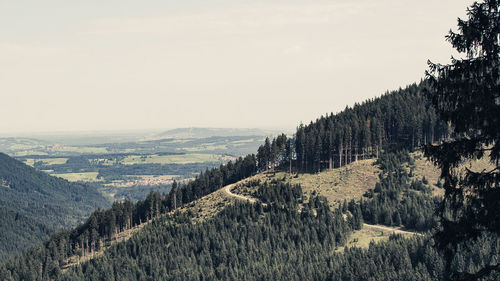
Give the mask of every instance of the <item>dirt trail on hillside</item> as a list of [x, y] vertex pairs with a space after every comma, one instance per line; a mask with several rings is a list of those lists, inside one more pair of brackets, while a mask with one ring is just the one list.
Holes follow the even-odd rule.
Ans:
[[250, 201], [248, 202], [254, 203], [256, 202], [256, 198], [246, 197], [242, 195], [236, 194], [231, 192], [231, 188], [236, 184], [229, 184], [231, 185], [227, 185], [224, 189], [226, 193], [230, 196], [235, 197], [240, 199]]
[[375, 225], [363, 223], [363, 226], [366, 227], [374, 228], [385, 231], [389, 231], [393, 232], [397, 234], [411, 234], [420, 235], [422, 236], [423, 234], [415, 232], [407, 231], [402, 230], [390, 227], [379, 225]]
[[[363, 223], [363, 227], [375, 228], [379, 230], [392, 232], [398, 234], [405, 234], [424, 235], [416, 232], [414, 232], [402, 230], [395, 228], [379, 225], [374, 225]], [[243, 200], [246, 200], [252, 203], [254, 203], [257, 201], [256, 198], [249, 197], [238, 194], [231, 192], [231, 190], [235, 184], [231, 184], [224, 187], [224, 191], [225, 191], [227, 195]]]

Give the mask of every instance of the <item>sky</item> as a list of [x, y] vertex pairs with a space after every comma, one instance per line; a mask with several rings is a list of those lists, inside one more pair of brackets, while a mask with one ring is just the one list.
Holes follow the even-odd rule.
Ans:
[[327, 113], [340, 111], [344, 108], [418, 81], [424, 77], [428, 58], [434, 62], [449, 63], [451, 55], [456, 55], [444, 37], [450, 29], [455, 29], [458, 17], [465, 17], [465, 10], [473, 1], [453, 0], [316, 0], [273, 0], [257, 1], [231, 0], [93, 1], [48, 0], [44, 1], [0, 0], [0, 134], [43, 132], [161, 129], [181, 127], [221, 127], [291, 129], [301, 122], [307, 123]]

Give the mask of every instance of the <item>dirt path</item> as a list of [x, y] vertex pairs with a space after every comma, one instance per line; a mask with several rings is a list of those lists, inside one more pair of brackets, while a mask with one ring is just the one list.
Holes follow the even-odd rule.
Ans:
[[[379, 225], [373, 225], [364, 223], [363, 226], [365, 227], [374, 228], [379, 230], [391, 232], [399, 234], [421, 235], [424, 235], [416, 232], [406, 231], [395, 228]], [[224, 187], [224, 192], [225, 190], [226, 194], [232, 197], [235, 197], [242, 200], [246, 200], [252, 203], [253, 203], [257, 202], [255, 198], [248, 197], [231, 192], [231, 190], [234, 186], [236, 184], [231, 184]]]
[[252, 203], [255, 203], [257, 199], [249, 197], [242, 196], [244, 195], [235, 194], [231, 192], [231, 188], [235, 185], [234, 184], [230, 184], [230, 185], [225, 186], [224, 191], [230, 196], [238, 198], [242, 200], [246, 200]]
[[366, 227], [374, 228], [385, 231], [388, 231], [399, 234], [407, 234], [424, 235], [416, 232], [406, 231], [398, 229], [380, 225], [373, 225], [364, 223], [363, 226]]

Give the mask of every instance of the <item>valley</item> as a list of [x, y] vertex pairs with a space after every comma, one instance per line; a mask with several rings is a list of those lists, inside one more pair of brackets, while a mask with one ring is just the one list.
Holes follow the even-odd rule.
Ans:
[[184, 182], [193, 178], [202, 171], [228, 162], [256, 150], [258, 146], [271, 131], [253, 129], [180, 128], [150, 135], [145, 137], [138, 135], [134, 138], [127, 136], [124, 142], [105, 143], [105, 141], [116, 141], [118, 137], [108, 136], [101, 136], [88, 140], [82, 139], [79, 144], [76, 139], [69, 136], [48, 137], [44, 135], [45, 140], [20, 138], [0, 138], [0, 148], [8, 154], [25, 163], [49, 174], [74, 182], [82, 182], [94, 184], [102, 194], [112, 201], [126, 198], [134, 200], [142, 199], [152, 190], [168, 191], [173, 181]]
[[[455, 3], [420, 2], [326, 1], [201, 2], [107, 3], [66, 3], [52, 7], [33, 2], [28, 5], [11, 2], [0, 17], [6, 25], [0, 45], [0, 61], [7, 66], [3, 72], [0, 144], [0, 280], [11, 281], [221, 281], [306, 281], [500, 281], [500, 0], [483, 0], [470, 4], [456, 21]], [[434, 40], [444, 25], [448, 31], [445, 39], [455, 50], [448, 64], [438, 62], [446, 52]], [[447, 29], [450, 19], [458, 22], [455, 29]]]

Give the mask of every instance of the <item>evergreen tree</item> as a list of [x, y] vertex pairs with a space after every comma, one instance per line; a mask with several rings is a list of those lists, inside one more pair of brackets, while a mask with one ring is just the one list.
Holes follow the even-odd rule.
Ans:
[[[487, 261], [481, 269], [466, 271], [451, 269], [450, 264], [460, 246], [469, 244], [485, 235], [493, 235], [498, 239], [500, 232], [500, 168], [499, 164], [500, 152], [500, 47], [499, 43], [500, 29], [500, 0], [486, 0], [480, 3], [475, 3], [467, 10], [468, 20], [458, 19], [458, 32], [450, 31], [446, 38], [458, 52], [466, 55], [464, 59], [452, 59], [452, 63], [448, 65], [429, 63], [430, 69], [427, 73], [430, 83], [429, 95], [442, 120], [451, 124], [454, 130], [454, 138], [435, 146], [426, 146], [426, 154], [438, 164], [442, 171], [441, 175], [444, 180], [445, 196], [440, 210], [442, 229], [437, 235], [440, 248], [443, 249], [448, 262], [448, 269], [454, 272], [451, 278], [466, 280], [478, 279], [488, 275], [493, 271], [500, 271], [500, 264], [497, 260]], [[476, 171], [456, 169], [464, 160], [479, 159], [488, 156], [493, 166], [491, 170]]]

